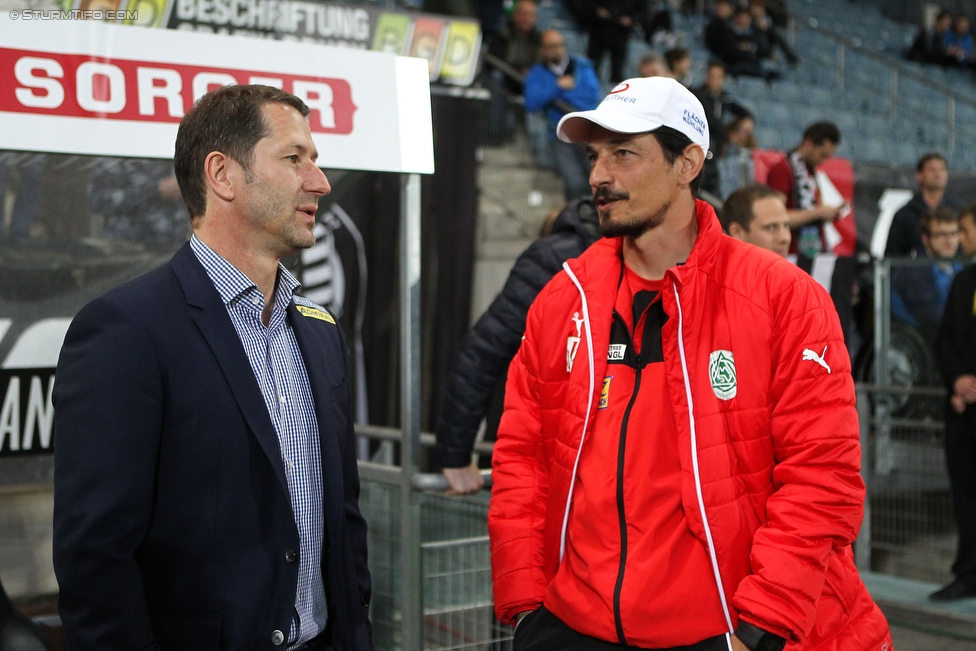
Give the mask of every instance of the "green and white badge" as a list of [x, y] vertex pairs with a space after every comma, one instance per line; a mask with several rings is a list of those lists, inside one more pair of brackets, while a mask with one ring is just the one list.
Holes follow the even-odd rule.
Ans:
[[730, 400], [736, 396], [737, 390], [736, 372], [733, 353], [727, 350], [717, 350], [710, 353], [709, 364], [709, 374], [711, 385], [716, 396], [723, 400]]

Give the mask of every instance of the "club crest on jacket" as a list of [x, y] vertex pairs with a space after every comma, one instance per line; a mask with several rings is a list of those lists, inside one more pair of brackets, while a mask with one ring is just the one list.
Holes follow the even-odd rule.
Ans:
[[715, 395], [722, 400], [730, 400], [736, 396], [737, 392], [736, 372], [733, 353], [727, 350], [716, 350], [711, 353], [709, 359], [709, 378]]

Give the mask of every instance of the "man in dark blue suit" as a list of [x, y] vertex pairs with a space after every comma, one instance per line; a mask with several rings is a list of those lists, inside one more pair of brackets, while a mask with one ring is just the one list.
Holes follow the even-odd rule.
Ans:
[[80, 310], [66, 336], [56, 375], [54, 563], [60, 587], [60, 611], [69, 650], [209, 650], [280, 649], [369, 651], [372, 647], [367, 611], [371, 584], [366, 562], [366, 527], [358, 506], [359, 484], [349, 400], [347, 351], [342, 334], [331, 313], [294, 293], [300, 285], [280, 263], [281, 257], [312, 245], [317, 200], [332, 189], [316, 162], [317, 152], [306, 121], [308, 109], [297, 97], [266, 86], [229, 86], [204, 96], [182, 120], [176, 142], [175, 169], [194, 235], [169, 264], [112, 291]]

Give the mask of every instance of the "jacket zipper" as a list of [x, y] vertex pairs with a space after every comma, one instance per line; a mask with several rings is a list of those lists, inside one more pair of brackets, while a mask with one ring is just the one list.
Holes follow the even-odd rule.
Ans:
[[[626, 440], [629, 418], [639, 392], [643, 366], [638, 359], [635, 371], [635, 380], [631, 396], [622, 418], [618, 448], [616, 497], [620, 532], [620, 560], [613, 598], [614, 616], [617, 635], [620, 644], [628, 646], [623, 627], [621, 609], [621, 595], [626, 565], [628, 545], [627, 525], [624, 501], [624, 472], [626, 445]], [[633, 336], [628, 332], [630, 350], [634, 351]], [[622, 322], [622, 318], [614, 310], [614, 317]]]

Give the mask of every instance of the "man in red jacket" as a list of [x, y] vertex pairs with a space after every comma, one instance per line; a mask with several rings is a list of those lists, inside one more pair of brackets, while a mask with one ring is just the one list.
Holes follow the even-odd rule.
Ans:
[[530, 308], [523, 343], [509, 371], [505, 410], [494, 454], [493, 493], [489, 513], [495, 607], [500, 620], [517, 624], [515, 651], [645, 648], [691, 651], [889, 651], [891, 644], [887, 623], [857, 575], [850, 546], [862, 520], [864, 495], [853, 384], [840, 326], [829, 296], [805, 273], [779, 256], [724, 236], [713, 209], [695, 198], [710, 138], [700, 101], [672, 78], [641, 78], [621, 82], [595, 110], [567, 114], [558, 125], [558, 137], [568, 142], [586, 142], [592, 166], [590, 179], [604, 237], [562, 268]]

